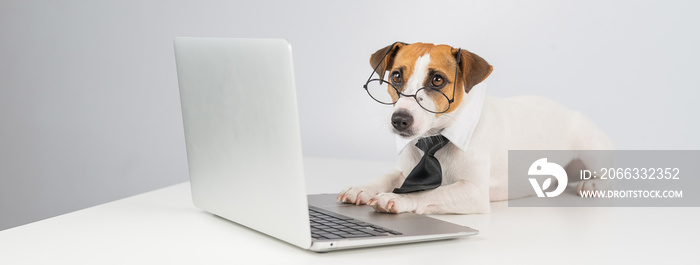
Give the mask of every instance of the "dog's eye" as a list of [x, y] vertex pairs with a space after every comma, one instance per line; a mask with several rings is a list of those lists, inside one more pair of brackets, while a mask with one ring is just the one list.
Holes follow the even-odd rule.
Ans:
[[401, 73], [397, 71], [394, 71], [391, 76], [391, 81], [396, 84], [397, 84], [402, 82]]
[[432, 79], [432, 85], [435, 87], [439, 87], [444, 84], [444, 79], [443, 77], [439, 75], [434, 75]]

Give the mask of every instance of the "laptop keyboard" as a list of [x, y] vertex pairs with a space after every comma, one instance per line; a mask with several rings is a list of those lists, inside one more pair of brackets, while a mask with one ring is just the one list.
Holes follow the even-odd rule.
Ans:
[[360, 221], [352, 218], [328, 211], [318, 208], [310, 206], [309, 210], [311, 229], [312, 238], [319, 240], [332, 239], [338, 239], [385, 236], [394, 235], [401, 235], [402, 233], [379, 226]]

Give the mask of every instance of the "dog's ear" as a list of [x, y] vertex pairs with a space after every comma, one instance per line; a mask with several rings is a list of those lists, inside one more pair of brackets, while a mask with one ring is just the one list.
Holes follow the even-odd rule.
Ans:
[[[484, 60], [484, 59], [477, 55], [466, 50], [461, 49], [461, 54], [460, 63], [459, 67], [463, 77], [464, 83], [464, 89], [467, 94], [472, 88], [474, 86], [478, 84], [484, 80], [489, 76], [493, 69], [493, 67]], [[453, 54], [457, 56], [459, 49], [453, 49]]]
[[379, 78], [383, 80], [386, 71], [392, 67], [394, 60], [394, 58], [399, 50], [408, 44], [400, 42], [396, 42], [375, 52], [370, 58], [370, 64], [372, 68], [376, 67], [375, 72], [381, 77]]

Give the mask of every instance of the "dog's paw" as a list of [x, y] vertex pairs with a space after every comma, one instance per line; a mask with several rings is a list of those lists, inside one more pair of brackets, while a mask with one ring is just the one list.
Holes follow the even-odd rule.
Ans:
[[369, 201], [368, 205], [372, 206], [377, 212], [388, 213], [398, 213], [415, 211], [415, 204], [412, 199], [404, 195], [397, 194], [391, 193], [380, 193], [373, 198]]
[[588, 180], [584, 180], [579, 182], [577, 186], [577, 193], [580, 197], [581, 196], [583, 192], [592, 192], [599, 191], [608, 190], [612, 188], [612, 184], [610, 181], [597, 179], [590, 179]]
[[370, 201], [371, 197], [372, 198], [379, 193], [370, 188], [366, 187], [351, 187], [346, 189], [339, 193], [337, 197], [337, 201], [342, 203], [346, 203], [359, 205], [366, 204]]

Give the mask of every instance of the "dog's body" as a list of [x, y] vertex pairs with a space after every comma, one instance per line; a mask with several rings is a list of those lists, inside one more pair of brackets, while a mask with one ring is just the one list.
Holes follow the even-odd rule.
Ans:
[[[490, 210], [489, 201], [508, 200], [508, 150], [608, 150], [613, 148], [612, 142], [595, 124], [581, 113], [570, 110], [555, 102], [542, 97], [526, 96], [503, 99], [484, 96], [477, 98], [482, 91], [471, 89], [490, 74], [492, 67], [479, 57], [466, 51], [458, 51], [448, 46], [417, 43], [410, 45], [403, 44], [389, 46], [375, 53], [370, 60], [372, 67], [379, 65], [376, 72], [383, 76], [386, 70], [392, 73], [390, 80], [404, 94], [410, 94], [426, 84], [442, 84], [441, 91], [446, 95], [452, 95], [454, 102], [450, 104], [447, 112], [439, 114], [431, 113], [418, 106], [416, 99], [394, 96], [399, 99], [394, 105], [392, 120], [395, 133], [406, 139], [412, 139], [401, 152], [395, 171], [382, 177], [372, 184], [348, 188], [337, 196], [340, 202], [372, 205], [377, 211], [397, 213], [403, 212], [430, 213], [484, 213]], [[401, 186], [409, 172], [415, 167], [423, 154], [414, 144], [417, 138], [438, 134], [452, 127], [463, 129], [465, 124], [456, 127], [455, 123], [464, 122], [460, 117], [481, 110], [480, 116], [476, 115], [477, 124], [467, 124], [466, 128], [473, 127], [473, 131], [457, 132], [458, 139], [465, 133], [467, 141], [464, 146], [452, 142], [434, 154], [442, 166], [442, 185], [435, 189], [405, 194], [391, 193], [393, 189]], [[571, 157], [557, 163], [565, 165], [577, 158], [588, 168], [598, 168], [596, 158], [578, 157], [572, 152]], [[578, 191], [600, 188], [601, 183], [594, 179], [578, 183]], [[535, 195], [532, 189], [523, 188], [522, 191], [510, 191], [521, 196]], [[456, 85], [459, 89], [455, 91], [443, 82]], [[470, 104], [484, 104], [477, 109], [469, 108]], [[381, 55], [392, 56], [385, 62], [381, 61]], [[460, 74], [448, 74], [458, 66]], [[456, 56], [461, 56], [461, 63], [457, 64]], [[405, 115], [410, 116], [406, 123]]]

